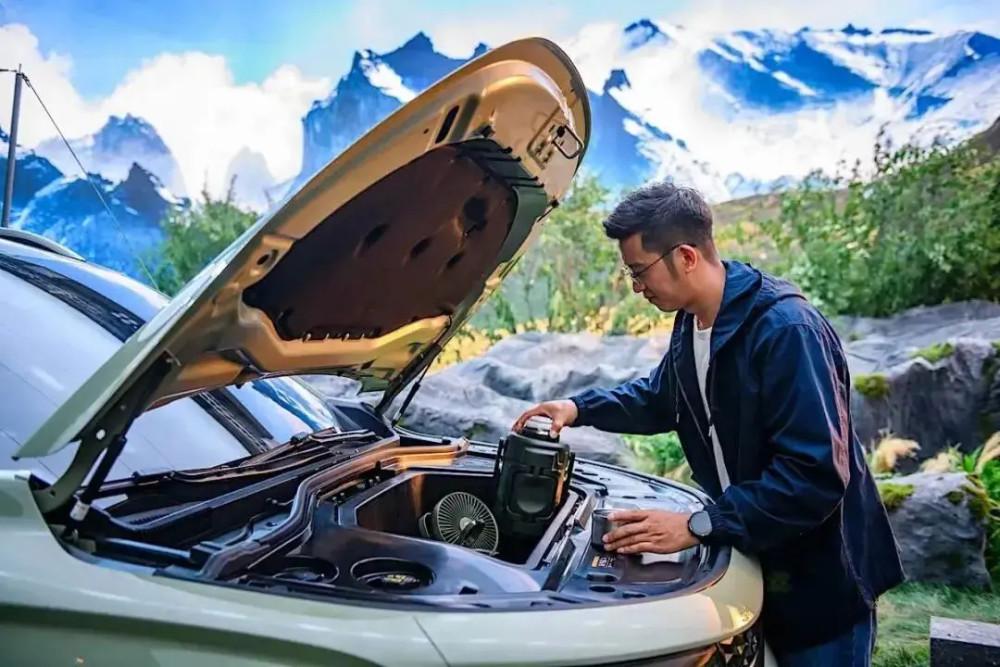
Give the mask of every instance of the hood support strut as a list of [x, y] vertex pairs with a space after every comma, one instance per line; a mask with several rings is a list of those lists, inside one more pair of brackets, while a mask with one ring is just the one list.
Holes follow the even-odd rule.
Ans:
[[[165, 354], [155, 361], [143, 374], [136, 392], [128, 392], [111, 403], [112, 407], [95, 420], [94, 427], [83, 434], [79, 446], [69, 467], [51, 486], [34, 491], [39, 508], [44, 515], [49, 515], [64, 508], [81, 487], [103, 451], [104, 456], [88, 488], [96, 484], [95, 492], [109, 472], [123, 449], [125, 434], [135, 419], [143, 412], [150, 397], [174, 366], [173, 360]], [[81, 498], [71, 513], [69, 524], [82, 520], [89, 508], [87, 499]]]

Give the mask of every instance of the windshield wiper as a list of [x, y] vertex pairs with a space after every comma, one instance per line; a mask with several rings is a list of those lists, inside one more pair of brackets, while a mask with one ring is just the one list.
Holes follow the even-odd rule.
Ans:
[[267, 452], [208, 468], [176, 471], [172, 470], [147, 474], [134, 473], [131, 477], [104, 483], [96, 497], [105, 498], [120, 495], [138, 496], [142, 491], [179, 500], [204, 498], [243, 486], [250, 482], [322, 461], [341, 460], [354, 455], [356, 447], [374, 444], [381, 440], [375, 433], [365, 430], [339, 432], [332, 428], [295, 437]]

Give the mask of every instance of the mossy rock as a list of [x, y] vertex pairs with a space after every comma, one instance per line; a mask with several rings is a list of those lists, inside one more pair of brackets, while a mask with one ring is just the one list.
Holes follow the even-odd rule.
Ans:
[[854, 384], [855, 389], [864, 397], [875, 400], [884, 398], [889, 395], [890, 387], [888, 379], [884, 374], [874, 373], [876, 374], [860, 374], [855, 377]]
[[943, 343], [938, 343], [919, 349], [912, 354], [910, 358], [922, 358], [931, 363], [936, 363], [952, 355], [955, 349], [953, 344], [948, 341]]
[[915, 486], [911, 484], [902, 484], [890, 482], [882, 482], [877, 484], [880, 497], [887, 510], [891, 512], [899, 508], [905, 500], [911, 496], [915, 490]]

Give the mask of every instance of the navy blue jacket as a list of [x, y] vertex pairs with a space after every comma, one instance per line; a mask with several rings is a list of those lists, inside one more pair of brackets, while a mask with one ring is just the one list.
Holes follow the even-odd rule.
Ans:
[[[643, 434], [677, 431], [695, 482], [716, 501], [706, 508], [714, 526], [708, 544], [728, 545], [759, 559], [764, 575], [764, 619], [766, 636], [775, 648], [789, 650], [819, 643], [845, 631], [872, 608], [877, 597], [904, 580], [897, 544], [853, 426], [850, 408], [850, 379], [842, 344], [829, 322], [791, 285], [741, 262], [727, 261], [724, 296], [711, 336], [707, 387], [711, 416], [706, 415], [697, 380], [692, 343], [693, 314], [678, 312], [668, 351], [650, 375], [609, 390], [591, 389], [572, 397], [580, 413], [574, 425], [589, 425], [608, 432]], [[732, 485], [723, 494], [719, 480], [709, 430], [714, 424]]]

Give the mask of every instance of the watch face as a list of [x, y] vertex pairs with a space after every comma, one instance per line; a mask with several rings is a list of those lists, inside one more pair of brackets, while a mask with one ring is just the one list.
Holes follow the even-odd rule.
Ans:
[[711, 531], [711, 523], [710, 518], [707, 513], [703, 511], [699, 511], [692, 515], [689, 523], [691, 531], [695, 536], [702, 537], [707, 536]]

